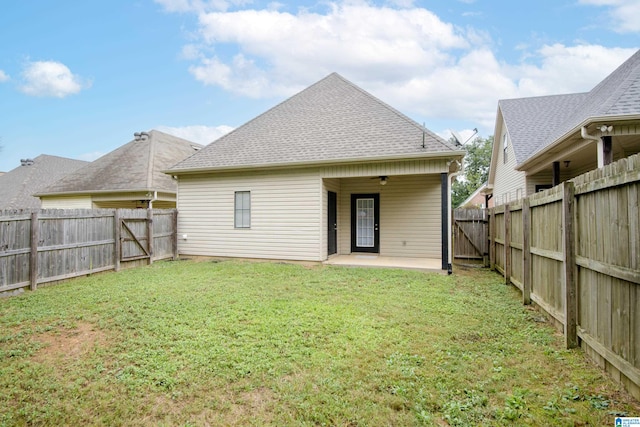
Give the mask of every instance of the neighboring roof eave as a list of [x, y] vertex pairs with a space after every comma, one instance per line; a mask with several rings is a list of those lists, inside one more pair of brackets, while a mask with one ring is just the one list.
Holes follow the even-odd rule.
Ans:
[[572, 136], [580, 132], [582, 127], [589, 126], [598, 123], [603, 123], [601, 124], [633, 120], [640, 120], [640, 114], [636, 114], [632, 115], [605, 116], [595, 117], [591, 117], [585, 120], [570, 130], [543, 149], [533, 155], [523, 162], [517, 165], [515, 169], [519, 171], [525, 171], [538, 163], [545, 160], [551, 150], [560, 146], [568, 140]]
[[172, 169], [161, 171], [170, 175], [176, 175], [193, 174], [207, 172], [228, 172], [261, 169], [265, 170], [272, 169], [276, 169], [299, 168], [313, 166], [327, 166], [339, 164], [376, 162], [377, 163], [389, 161], [425, 159], [458, 158], [462, 158], [466, 153], [460, 150], [454, 151], [432, 152], [412, 154], [391, 155], [374, 157], [340, 159], [322, 160], [302, 162], [276, 163], [249, 165], [221, 167], [209, 167], [182, 169]]
[[169, 194], [175, 194], [175, 192], [168, 191], [165, 189], [143, 188], [138, 188], [136, 189], [124, 189], [96, 190], [94, 191], [88, 190], [65, 192], [59, 192], [41, 193], [33, 194], [34, 197], [58, 197], [81, 196], [103, 195], [106, 194], [116, 194], [149, 192], [153, 192]]

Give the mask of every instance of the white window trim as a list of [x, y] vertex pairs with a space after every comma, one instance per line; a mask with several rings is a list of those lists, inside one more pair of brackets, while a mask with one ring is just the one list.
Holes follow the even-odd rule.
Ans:
[[507, 134], [506, 132], [503, 136], [503, 163], [505, 163], [506, 164], [508, 160], [508, 139]]
[[[234, 228], [239, 229], [251, 229], [251, 191], [244, 190], [246, 191], [234, 191]], [[248, 207], [244, 206], [242, 199], [241, 201], [241, 207], [238, 206], [238, 195], [248, 195]], [[248, 214], [248, 218], [244, 217]]]

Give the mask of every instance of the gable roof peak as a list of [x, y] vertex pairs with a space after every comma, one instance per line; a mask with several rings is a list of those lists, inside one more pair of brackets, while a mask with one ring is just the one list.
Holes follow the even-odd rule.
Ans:
[[285, 100], [210, 144], [189, 158], [169, 169], [169, 173], [210, 170], [233, 169], [342, 162], [377, 158], [428, 157], [430, 153], [449, 153], [453, 156], [459, 156], [461, 152], [448, 142], [335, 72], [334, 72]]

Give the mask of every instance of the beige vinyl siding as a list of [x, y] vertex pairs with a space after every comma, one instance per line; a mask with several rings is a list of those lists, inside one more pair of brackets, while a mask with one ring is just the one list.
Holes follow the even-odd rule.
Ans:
[[515, 200], [519, 197], [524, 197], [525, 193], [525, 173], [515, 170], [516, 164], [515, 154], [513, 150], [513, 145], [509, 142], [507, 153], [507, 163], [504, 162], [503, 141], [503, 133], [498, 140], [500, 146], [498, 150], [493, 194], [494, 194], [495, 205], [500, 205]]
[[412, 160], [361, 164], [339, 165], [324, 167], [320, 170], [321, 175], [326, 178], [363, 177], [380, 176], [403, 175], [428, 174], [448, 172], [449, 168], [447, 163], [450, 159], [422, 159], [420, 160]]
[[441, 213], [440, 174], [425, 175], [390, 176], [387, 185], [381, 186], [378, 178], [352, 178], [342, 179], [339, 196], [339, 254], [350, 254], [351, 246], [351, 194], [380, 193], [380, 256], [440, 258], [441, 254]]
[[157, 200], [152, 203], [152, 207], [155, 209], [172, 209], [176, 207], [176, 202], [174, 201], [167, 201]]
[[93, 207], [97, 209], [129, 209], [146, 208], [147, 206], [146, 202], [142, 203], [138, 201], [132, 200], [113, 200], [109, 201], [101, 201], [93, 202]]
[[93, 209], [92, 201], [90, 196], [70, 196], [68, 197], [45, 197], [41, 199], [41, 209]]
[[[135, 200], [112, 200], [110, 201], [97, 201], [93, 203], [93, 208], [124, 209], [128, 209], [147, 208], [147, 202], [146, 200], [143, 202]], [[172, 201], [165, 201], [157, 200], [152, 203], [152, 207], [155, 209], [171, 209], [176, 207], [176, 203]]]
[[[321, 182], [317, 168], [292, 172], [251, 172], [232, 174], [216, 174], [197, 176], [181, 176], [179, 180], [178, 201], [179, 253], [191, 255], [319, 261], [323, 259], [321, 252], [321, 240], [322, 190]], [[236, 191], [251, 191], [251, 228], [237, 230], [234, 226], [234, 200]]]

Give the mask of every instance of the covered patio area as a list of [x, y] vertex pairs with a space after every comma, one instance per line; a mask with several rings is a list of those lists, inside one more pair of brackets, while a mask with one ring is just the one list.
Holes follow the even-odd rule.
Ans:
[[381, 256], [377, 254], [353, 253], [345, 255], [336, 255], [323, 262], [326, 265], [333, 265], [355, 267], [368, 267], [391, 268], [396, 268], [418, 270], [434, 272], [439, 272], [446, 275], [446, 270], [442, 270], [442, 259], [430, 258], [403, 257]]

